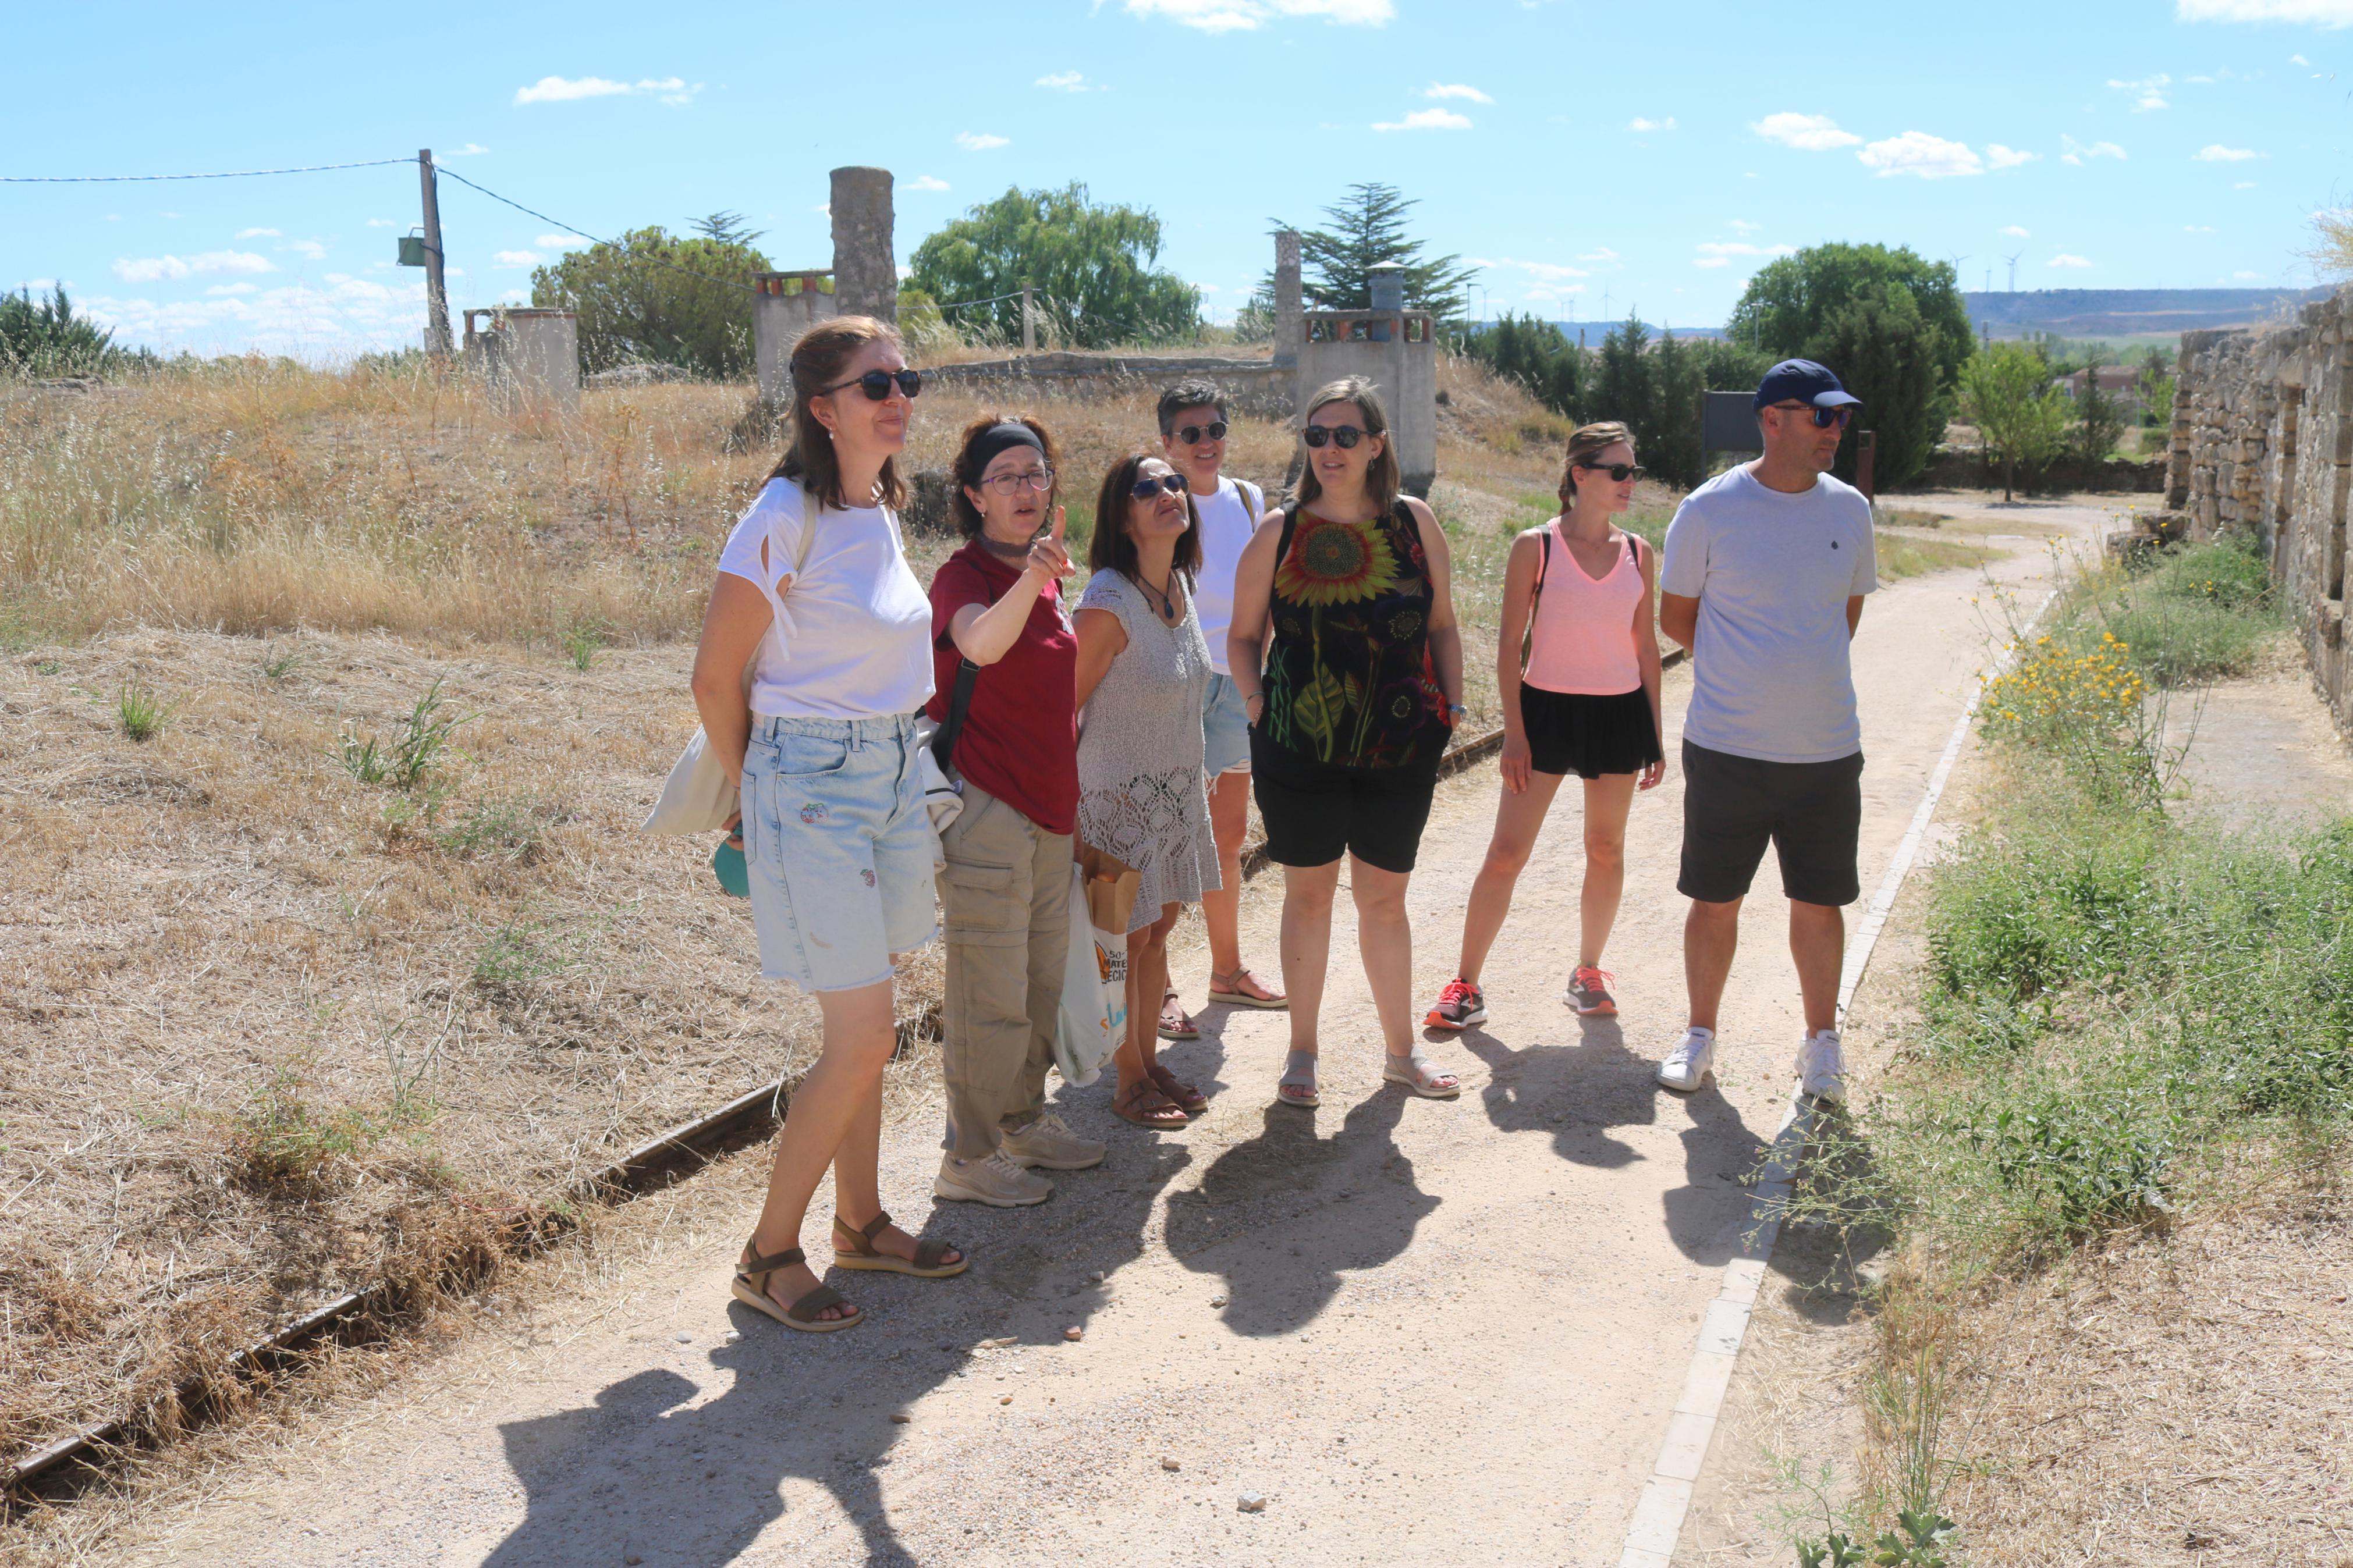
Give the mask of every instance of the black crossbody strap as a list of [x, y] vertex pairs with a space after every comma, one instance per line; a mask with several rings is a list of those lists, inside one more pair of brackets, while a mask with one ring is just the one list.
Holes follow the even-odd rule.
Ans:
[[[967, 714], [981, 667], [967, 657], [960, 660], [944, 720], [934, 734], [931, 748], [934, 759], [944, 773], [951, 773], [954, 751]], [[991, 590], [987, 603], [993, 607], [1000, 595]]]

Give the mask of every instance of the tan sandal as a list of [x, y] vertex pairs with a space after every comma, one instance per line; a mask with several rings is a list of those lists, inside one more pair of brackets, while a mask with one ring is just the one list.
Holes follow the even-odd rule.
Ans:
[[872, 1245], [872, 1240], [893, 1223], [885, 1211], [863, 1228], [853, 1226], [838, 1215], [833, 1222], [836, 1265], [849, 1269], [894, 1272], [923, 1279], [945, 1278], [963, 1272], [969, 1265], [969, 1257], [960, 1257], [952, 1262], [942, 1261], [953, 1244], [939, 1238], [918, 1238], [913, 1260], [884, 1253]]
[[[767, 1279], [775, 1271], [806, 1263], [806, 1254], [798, 1246], [765, 1258], [754, 1253], [749, 1242], [739, 1262], [731, 1289], [734, 1299], [799, 1331], [828, 1332], [852, 1327], [863, 1321], [863, 1312], [832, 1289], [821, 1283], [786, 1305], [781, 1306], [766, 1291]], [[820, 1313], [837, 1305], [849, 1308], [848, 1315], [831, 1319], [819, 1318]]]
[[1196, 1088], [1180, 1080], [1166, 1068], [1156, 1061], [1148, 1070], [1148, 1076], [1166, 1099], [1177, 1105], [1189, 1119], [1206, 1113], [1208, 1104], [1208, 1098]]
[[1267, 985], [1245, 965], [1229, 973], [1211, 971], [1208, 994], [1209, 1002], [1233, 1006], [1273, 1010], [1286, 1010], [1289, 1006], [1287, 995]]
[[1147, 1128], [1164, 1130], [1181, 1130], [1189, 1124], [1182, 1108], [1168, 1099], [1150, 1077], [1137, 1079], [1115, 1097], [1112, 1107], [1115, 1115], [1132, 1123]]

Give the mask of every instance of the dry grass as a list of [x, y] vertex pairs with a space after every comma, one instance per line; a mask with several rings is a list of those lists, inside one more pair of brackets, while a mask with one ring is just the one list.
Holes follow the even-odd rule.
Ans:
[[[699, 843], [642, 837], [635, 827], [693, 720], [684, 677], [717, 546], [774, 456], [727, 449], [749, 389], [694, 384], [589, 394], [576, 423], [508, 419], [458, 377], [311, 371], [253, 360], [89, 395], [5, 388], [0, 397], [0, 1454], [129, 1410], [160, 1431], [178, 1422], [170, 1390], [301, 1310], [387, 1276], [421, 1301], [491, 1266], [505, 1232], [639, 1140], [807, 1060], [817, 1036], [806, 999], [758, 982], [744, 907], [715, 895]], [[1463, 508], [1514, 510], [1526, 487], [1548, 493], [1552, 463], [1521, 434], [1549, 416], [1458, 366], [1442, 465]], [[1043, 405], [1085, 497], [1108, 462], [1155, 436], [1149, 395]], [[406, 790], [353, 777], [343, 742], [390, 743], [437, 682], [458, 725], [439, 763]], [[978, 401], [928, 394], [919, 405], [910, 466], [936, 468]], [[1272, 423], [1241, 420], [1232, 441], [1238, 472], [1279, 485], [1293, 438]], [[936, 994], [935, 951], [902, 982], [905, 1014]], [[143, 742], [124, 733], [124, 693], [139, 691], [160, 718]], [[1490, 664], [1473, 605], [1470, 662]], [[923, 576], [946, 542], [916, 543]]]

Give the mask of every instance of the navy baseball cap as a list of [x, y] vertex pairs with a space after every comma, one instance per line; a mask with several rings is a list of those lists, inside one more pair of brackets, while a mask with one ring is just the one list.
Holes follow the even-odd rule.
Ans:
[[1770, 405], [1794, 399], [1821, 409], [1861, 405], [1862, 400], [1847, 392], [1835, 374], [1816, 362], [1793, 358], [1775, 364], [1761, 380], [1752, 403], [1752, 411], [1760, 411]]

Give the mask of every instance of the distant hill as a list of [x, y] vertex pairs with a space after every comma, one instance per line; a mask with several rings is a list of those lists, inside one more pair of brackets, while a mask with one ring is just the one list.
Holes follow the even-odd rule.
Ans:
[[2332, 290], [2325, 288], [2304, 290], [2275, 289], [2065, 289], [1963, 293], [1973, 328], [1999, 338], [2045, 332], [2073, 338], [2169, 335], [2190, 330], [2250, 326], [2281, 318], [2303, 304], [2326, 298]]

